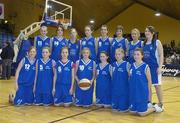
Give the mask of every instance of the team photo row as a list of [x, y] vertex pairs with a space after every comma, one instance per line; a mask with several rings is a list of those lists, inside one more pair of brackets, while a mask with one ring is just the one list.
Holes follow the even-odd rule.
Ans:
[[[123, 36], [124, 30], [123, 26], [118, 25], [115, 30], [115, 36], [112, 38], [108, 36], [108, 28], [106, 25], [102, 25], [100, 29], [100, 37], [93, 37], [93, 30], [91, 25], [86, 25], [84, 28], [85, 37], [78, 39], [78, 34], [75, 28], [71, 28], [69, 34], [69, 39], [64, 38], [64, 28], [60, 24], [57, 28], [57, 35], [51, 38], [47, 36], [48, 30], [46, 25], [41, 25], [40, 30], [40, 35], [34, 38], [34, 46], [30, 47], [25, 57], [21, 59], [17, 68], [15, 76], [15, 80], [16, 94], [9, 94], [9, 102], [16, 106], [32, 105], [41, 106], [47, 106], [51, 105], [68, 107], [72, 105], [89, 108], [93, 105], [104, 108], [110, 108], [114, 111], [121, 112], [129, 112], [133, 114], [137, 114], [140, 116], [145, 116], [154, 112], [163, 112], [164, 108], [163, 103], [163, 96], [161, 79], [161, 75], [164, 58], [162, 45], [153, 26], [149, 26], [145, 27], [145, 33], [144, 31], [145, 39], [140, 41], [140, 31], [136, 28], [131, 30], [131, 40], [129, 40]], [[152, 89], [151, 91], [152, 84], [155, 89], [158, 101], [155, 104], [152, 98]]]

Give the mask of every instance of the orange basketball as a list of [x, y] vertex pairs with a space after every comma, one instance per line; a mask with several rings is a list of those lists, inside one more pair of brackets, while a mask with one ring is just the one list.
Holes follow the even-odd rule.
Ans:
[[89, 80], [85, 78], [83, 80], [82, 78], [78, 84], [79, 86], [82, 90], [87, 90], [91, 87], [91, 83], [90, 80]]

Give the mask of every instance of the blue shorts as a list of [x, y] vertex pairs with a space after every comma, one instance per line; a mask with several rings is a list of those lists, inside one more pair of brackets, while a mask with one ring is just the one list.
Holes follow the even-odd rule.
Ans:
[[39, 94], [35, 94], [34, 104], [37, 105], [49, 105], [53, 104], [53, 98], [52, 94], [48, 94], [38, 93]]
[[33, 87], [33, 85], [27, 85], [29, 86], [24, 85], [20, 85], [19, 84], [18, 89], [16, 93], [16, 95], [14, 99], [14, 105], [20, 105], [33, 104], [34, 100]]
[[118, 96], [112, 95], [112, 109], [114, 109], [120, 111], [125, 111], [129, 109], [129, 96], [128, 95], [124, 96]]
[[148, 106], [147, 102], [142, 102], [140, 103], [132, 103], [130, 106], [130, 111], [133, 112], [137, 112], [142, 113], [147, 111], [148, 107]]
[[152, 82], [153, 85], [161, 85], [161, 76], [163, 75], [160, 75], [162, 74], [158, 75], [157, 70], [159, 68], [155, 67], [150, 67], [150, 70]]
[[80, 89], [78, 85], [76, 85], [75, 96], [75, 102], [77, 106], [91, 106], [93, 102], [93, 95], [94, 85], [92, 85], [89, 89], [84, 91], [85, 90]]
[[54, 97], [54, 104], [61, 104], [68, 103], [72, 103], [72, 95], [69, 94], [69, 92], [71, 85], [60, 85], [56, 86], [56, 91]]

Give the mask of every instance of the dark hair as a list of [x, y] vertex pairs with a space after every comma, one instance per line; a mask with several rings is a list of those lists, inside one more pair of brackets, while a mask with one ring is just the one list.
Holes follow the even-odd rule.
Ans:
[[104, 27], [108, 30], [108, 29], [107, 25], [102, 25], [101, 28]]
[[8, 44], [6, 45], [9, 46], [11, 45], [9, 41], [8, 41], [4, 43]]
[[63, 31], [64, 33], [64, 29], [63, 25], [59, 24], [57, 27], [57, 31], [56, 29], [57, 32], [60, 27]]
[[102, 51], [101, 50], [100, 55], [103, 54], [104, 54], [108, 57], [107, 61], [109, 64], [110, 60], [109, 55], [106, 51]]
[[[147, 26], [146, 29], [147, 29], [153, 34], [152, 43], [154, 47], [154, 43], [157, 38], [157, 34], [155, 28], [152, 26]], [[147, 41], [147, 37], [144, 41], [144, 45], [146, 45]]]
[[133, 51], [136, 52], [134, 51], [139, 51], [142, 55], [143, 57], [144, 55], [144, 53], [142, 48], [137, 48]]

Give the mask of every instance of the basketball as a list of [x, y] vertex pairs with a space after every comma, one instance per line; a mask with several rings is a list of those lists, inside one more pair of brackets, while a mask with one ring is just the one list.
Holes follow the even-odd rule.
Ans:
[[89, 80], [85, 78], [83, 80], [82, 78], [78, 84], [81, 89], [85, 91], [86, 90], [87, 90], [91, 87], [91, 83], [90, 80]]

